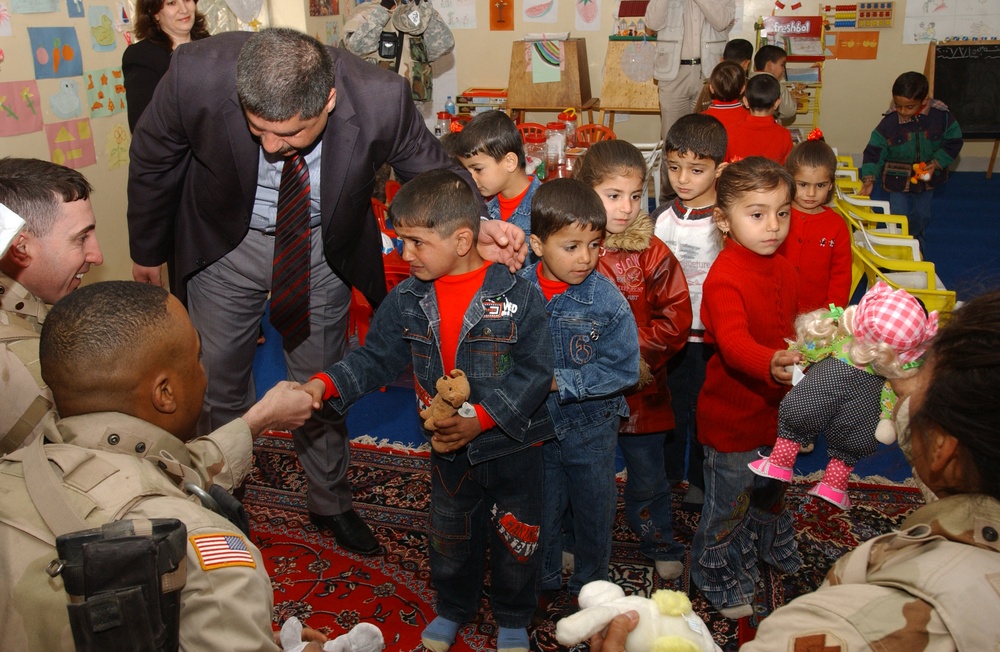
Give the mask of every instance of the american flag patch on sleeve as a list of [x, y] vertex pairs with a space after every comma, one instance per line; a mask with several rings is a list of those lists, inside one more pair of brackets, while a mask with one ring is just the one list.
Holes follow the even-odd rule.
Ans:
[[244, 566], [256, 568], [256, 563], [244, 538], [238, 535], [230, 535], [215, 534], [188, 537], [198, 555], [202, 570], [206, 571], [235, 566]]

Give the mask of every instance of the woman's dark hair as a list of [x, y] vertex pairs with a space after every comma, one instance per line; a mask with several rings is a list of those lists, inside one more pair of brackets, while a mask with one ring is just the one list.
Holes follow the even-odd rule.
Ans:
[[[162, 31], [155, 17], [163, 8], [165, 0], [136, 0], [134, 33], [138, 40], [148, 40], [161, 46], [169, 51], [173, 50], [173, 44], [169, 36]], [[193, 26], [190, 34], [192, 40], [198, 40], [210, 36], [207, 25], [205, 16], [196, 10]], [[198, 0], [195, 0], [196, 9]]]
[[923, 403], [910, 420], [915, 437], [935, 427], [957, 439], [960, 445], [960, 460], [967, 484], [953, 490], [986, 494], [1000, 501], [1000, 407], [996, 391], [1000, 384], [1000, 291], [993, 291], [968, 302], [955, 312], [933, 341], [928, 352], [931, 376], [928, 382]]

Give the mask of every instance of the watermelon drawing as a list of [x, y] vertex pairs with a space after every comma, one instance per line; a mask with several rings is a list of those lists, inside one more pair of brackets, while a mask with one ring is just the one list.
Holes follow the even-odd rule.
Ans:
[[538, 18], [547, 14], [554, 4], [554, 0], [548, 0], [550, 1], [524, 8], [524, 12], [525, 16], [531, 18]]

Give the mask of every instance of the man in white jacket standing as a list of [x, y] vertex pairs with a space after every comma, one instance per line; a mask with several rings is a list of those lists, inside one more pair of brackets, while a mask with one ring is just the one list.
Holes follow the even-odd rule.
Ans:
[[[651, 0], [647, 6], [645, 21], [647, 28], [657, 31], [654, 77], [657, 82], [661, 117], [661, 142], [677, 119], [693, 111], [705, 80], [722, 57], [729, 32], [735, 20], [735, 0]], [[661, 187], [659, 203], [672, 199], [675, 194], [669, 182], [666, 165], [660, 165]]]

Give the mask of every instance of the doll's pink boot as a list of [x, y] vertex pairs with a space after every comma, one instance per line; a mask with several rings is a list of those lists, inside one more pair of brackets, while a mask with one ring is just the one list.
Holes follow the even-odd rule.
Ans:
[[799, 444], [793, 441], [778, 437], [770, 456], [748, 463], [749, 467], [755, 474], [788, 483], [791, 482], [794, 463], [799, 450]]
[[770, 458], [762, 458], [748, 464], [749, 468], [756, 474], [765, 477], [789, 483], [792, 477], [792, 468], [780, 466], [772, 462]]
[[824, 482], [821, 482], [810, 489], [806, 492], [811, 495], [816, 496], [833, 504], [843, 510], [848, 510], [851, 506], [851, 502], [847, 491], [835, 488]]
[[843, 510], [850, 509], [851, 503], [847, 490], [848, 486], [848, 478], [853, 467], [836, 458], [831, 458], [824, 473], [823, 480], [807, 492], [831, 503]]

